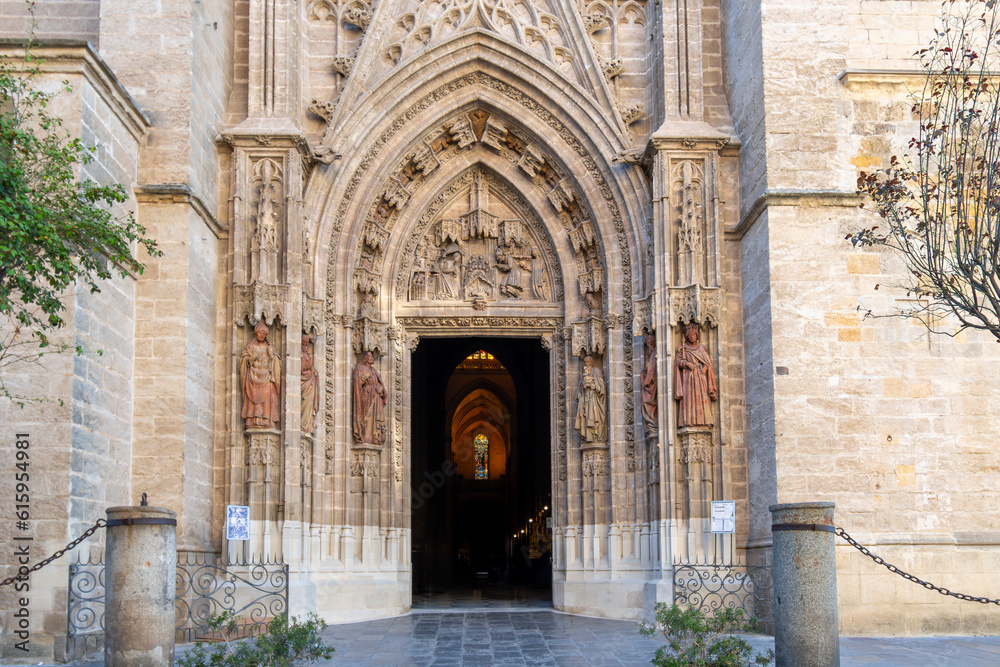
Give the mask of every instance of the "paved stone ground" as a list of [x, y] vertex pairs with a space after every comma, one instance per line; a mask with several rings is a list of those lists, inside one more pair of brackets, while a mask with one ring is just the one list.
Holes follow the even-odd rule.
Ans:
[[[419, 666], [445, 665], [480, 666], [492, 665], [615, 666], [648, 665], [659, 644], [656, 640], [643, 637], [637, 632], [635, 623], [577, 616], [551, 611], [432, 612], [413, 613], [395, 618], [330, 626], [323, 635], [338, 651], [325, 665], [350, 666], [400, 665]], [[865, 638], [849, 637], [841, 639], [842, 666], [909, 667], [941, 666], [972, 667], [1000, 665], [1000, 637]], [[773, 647], [773, 638], [765, 636], [753, 636], [748, 638], [760, 652]]]
[[[333, 625], [324, 632], [325, 640], [336, 648], [334, 658], [316, 664], [326, 666], [434, 666], [542, 665], [579, 667], [648, 665], [658, 645], [658, 641], [640, 636], [635, 623], [578, 616], [547, 610], [526, 609], [522, 611], [415, 612], [388, 619]], [[1000, 637], [945, 637], [899, 638], [847, 637], [841, 639], [842, 666], [889, 667], [995, 667], [1000, 664]], [[773, 639], [765, 636], [748, 637], [759, 651], [773, 647]], [[89, 660], [72, 663], [74, 667], [101, 667], [102, 661], [95, 656]]]

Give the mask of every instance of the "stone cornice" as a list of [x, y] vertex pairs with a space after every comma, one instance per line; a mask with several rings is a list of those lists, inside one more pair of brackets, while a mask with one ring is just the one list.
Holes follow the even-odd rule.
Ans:
[[135, 196], [137, 201], [141, 203], [183, 203], [191, 206], [217, 239], [222, 239], [228, 238], [228, 228], [222, 224], [208, 208], [200, 197], [192, 191], [189, 185], [181, 183], [166, 183], [164, 184], [151, 184], [139, 185], [135, 187]]
[[808, 189], [788, 189], [786, 190], [769, 190], [760, 195], [736, 227], [730, 227], [724, 230], [725, 235], [740, 239], [750, 230], [766, 209], [772, 206], [831, 207], [846, 208], [857, 207], [862, 201], [862, 197], [855, 192], [851, 191]]
[[[83, 77], [126, 128], [136, 141], [141, 141], [151, 124], [137, 103], [122, 85], [109, 65], [98, 55], [89, 42], [81, 40], [59, 39], [48, 39], [33, 45], [30, 53], [39, 60], [38, 67], [43, 74], [78, 75]], [[12, 62], [24, 61], [24, 44], [22, 40], [6, 38], [0, 40], [0, 58]]]

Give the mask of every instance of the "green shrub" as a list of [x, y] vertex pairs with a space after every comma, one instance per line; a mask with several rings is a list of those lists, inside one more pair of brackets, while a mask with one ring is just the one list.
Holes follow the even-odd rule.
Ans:
[[303, 624], [293, 617], [290, 622], [286, 613], [277, 616], [268, 624], [266, 632], [254, 638], [238, 640], [232, 639], [238, 633], [238, 618], [228, 611], [209, 617], [207, 626], [221, 633], [222, 641], [207, 648], [203, 642], [199, 642], [176, 662], [182, 667], [291, 667], [295, 665], [309, 665], [320, 659], [329, 658], [335, 650], [325, 645], [319, 635], [327, 626], [316, 614], [310, 613], [308, 618]]
[[766, 654], [758, 654], [744, 638], [730, 636], [735, 632], [754, 632], [759, 630], [760, 624], [757, 619], [745, 617], [742, 609], [722, 609], [710, 617], [697, 608], [683, 608], [676, 604], [669, 606], [659, 602], [655, 608], [655, 624], [641, 622], [639, 630], [645, 636], [661, 635], [669, 642], [658, 649], [652, 662], [659, 667], [741, 667], [754, 665], [767, 666], [773, 659], [773, 651], [769, 650]]

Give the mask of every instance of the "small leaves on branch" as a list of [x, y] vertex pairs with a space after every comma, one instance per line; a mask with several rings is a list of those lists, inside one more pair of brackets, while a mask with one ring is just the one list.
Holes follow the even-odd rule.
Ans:
[[[162, 254], [126, 206], [129, 196], [122, 184], [100, 184], [81, 176], [95, 159], [98, 147], [88, 146], [63, 128], [63, 120], [49, 109], [56, 93], [44, 92], [40, 61], [33, 55], [34, 39], [29, 38], [22, 57], [12, 61], [0, 61], [0, 368], [16, 362], [37, 360], [50, 344], [50, 332], [63, 326], [67, 290], [77, 283], [93, 292], [100, 292], [100, 283], [117, 273], [123, 277], [142, 272], [144, 265], [133, 255], [133, 247], [141, 246], [152, 257]], [[82, 352], [78, 346], [60, 345], [57, 350]], [[0, 378], [0, 395], [9, 395]]]
[[925, 74], [925, 85], [911, 109], [918, 122], [919, 134], [909, 141], [909, 154], [903, 157], [892, 156], [887, 168], [859, 174], [857, 190], [885, 223], [862, 229], [845, 237], [856, 247], [890, 247], [899, 252], [912, 278], [908, 295], [927, 301], [926, 306], [902, 314], [940, 323], [942, 314], [956, 316], [960, 327], [987, 330], [1000, 342], [1000, 173], [1000, 33], [996, 2], [980, 0], [967, 3], [945, 2], [942, 24], [929, 45], [915, 54]]

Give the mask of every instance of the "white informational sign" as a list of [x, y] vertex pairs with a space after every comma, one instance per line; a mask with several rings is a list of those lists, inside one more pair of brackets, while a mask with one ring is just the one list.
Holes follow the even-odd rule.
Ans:
[[242, 541], [249, 540], [249, 506], [227, 505], [226, 535], [228, 541]]
[[735, 501], [712, 501], [711, 512], [711, 533], [717, 533], [730, 534], [735, 533]]

